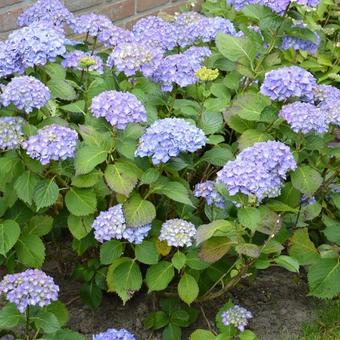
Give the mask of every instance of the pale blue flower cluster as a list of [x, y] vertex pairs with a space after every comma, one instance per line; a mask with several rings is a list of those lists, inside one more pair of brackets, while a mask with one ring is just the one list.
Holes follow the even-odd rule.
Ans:
[[33, 159], [39, 160], [41, 164], [46, 165], [52, 161], [65, 160], [69, 158], [74, 158], [78, 139], [78, 135], [76, 131], [72, 129], [58, 125], [52, 124], [38, 130], [37, 134], [31, 137], [22, 143], [22, 147], [26, 150], [27, 154]]
[[25, 122], [23, 118], [19, 117], [0, 117], [0, 151], [5, 151], [15, 149], [19, 147], [23, 139], [23, 126]]
[[68, 68], [73, 68], [79, 70], [83, 70], [84, 68], [81, 64], [82, 59], [85, 58], [93, 60], [93, 64], [89, 67], [89, 71], [95, 71], [101, 74], [104, 72], [103, 63], [102, 59], [98, 56], [94, 55], [91, 55], [91, 53], [78, 50], [77, 50], [64, 54], [64, 59], [61, 64], [63, 67]]
[[138, 72], [141, 72], [144, 76], [149, 77], [154, 73], [160, 63], [162, 59], [163, 54], [162, 50], [142, 43], [133, 42], [131, 43], [123, 43], [115, 47], [113, 51], [109, 57], [107, 63], [109, 67], [115, 66], [119, 72], [123, 72], [126, 76], [130, 76], [134, 75]]
[[191, 246], [194, 238], [196, 234], [196, 230], [195, 225], [190, 222], [186, 221], [182, 219], [176, 219], [178, 218], [174, 219], [168, 220], [162, 224], [159, 237], [159, 241], [165, 241], [170, 246], [178, 247]]
[[320, 1], [321, 0], [295, 0], [297, 4], [302, 5], [304, 5], [310, 7], [315, 7], [319, 5]]
[[132, 28], [132, 32], [134, 37], [137, 42], [143, 42], [147, 44], [156, 48], [160, 48], [164, 50], [171, 50], [176, 47], [177, 43], [177, 36], [176, 27], [172, 24], [164, 20], [159, 17], [153, 16], [149, 16], [139, 20]]
[[284, 13], [290, 2], [290, 0], [227, 0], [227, 3], [232, 6], [238, 11], [239, 11], [244, 7], [248, 5], [255, 4], [263, 5], [268, 7], [270, 8], [275, 12], [281, 15]]
[[148, 234], [151, 229], [151, 224], [144, 225], [137, 227], [127, 227], [122, 204], [118, 204], [105, 211], [101, 211], [100, 213], [94, 221], [92, 227], [94, 230], [95, 239], [102, 243], [114, 239], [125, 239], [132, 243], [137, 244], [142, 243], [145, 238]]
[[261, 93], [266, 96], [267, 96], [273, 100], [284, 101], [290, 98], [295, 97], [299, 98], [304, 101], [309, 101], [313, 100], [316, 86], [316, 80], [312, 74], [301, 67], [295, 66], [291, 66], [289, 67], [283, 67], [266, 73], [264, 81], [261, 87]]
[[120, 330], [114, 329], [108, 329], [106, 331], [93, 336], [92, 340], [136, 340], [135, 336], [131, 333], [125, 329], [118, 329]]
[[28, 113], [32, 112], [35, 108], [39, 109], [46, 105], [49, 100], [50, 100], [51, 96], [49, 89], [41, 82], [37, 79], [31, 76], [21, 76], [13, 78], [3, 89], [3, 92], [0, 96], [0, 102], [3, 106], [7, 106], [11, 104], [15, 105], [17, 109], [22, 110]]
[[253, 316], [251, 312], [244, 308], [239, 306], [240, 305], [236, 305], [224, 312], [223, 312], [221, 316], [222, 322], [225, 326], [229, 326], [232, 325], [238, 329], [242, 332], [244, 331], [248, 324], [249, 320], [253, 318]]
[[132, 32], [130, 31], [114, 25], [112, 25], [112, 27], [108, 29], [104, 30], [100, 32], [99, 33], [97, 38], [100, 43], [104, 44], [105, 47], [114, 47], [122, 43], [130, 43], [134, 41], [134, 38]]
[[6, 42], [4, 42], [0, 41], [0, 78], [5, 77], [12, 74], [16, 72], [22, 73], [23, 71], [22, 66], [19, 62], [18, 57], [15, 59], [13, 57], [10, 53], [10, 51], [8, 50]]
[[166, 56], [160, 63], [158, 67], [154, 72], [151, 78], [156, 82], [160, 83], [163, 91], [172, 91], [174, 84], [183, 87], [194, 84], [199, 80], [196, 75], [196, 71], [201, 68], [205, 58], [211, 55], [211, 51], [205, 47], [192, 47], [182, 53]]
[[176, 157], [182, 152], [194, 152], [203, 147], [206, 142], [206, 138], [202, 130], [191, 124], [181, 118], [165, 118], [154, 122], [150, 127], [148, 127], [142, 137], [140, 138], [138, 147], [136, 151], [136, 156], [141, 157], [152, 157], [152, 162], [156, 165], [161, 163], [165, 163], [172, 157]]
[[9, 302], [13, 303], [21, 313], [24, 313], [28, 306], [35, 306], [42, 307], [47, 306], [58, 299], [59, 287], [54, 282], [53, 278], [45, 274], [44, 272], [37, 269], [29, 269], [23, 272], [14, 274], [6, 274], [0, 284], [0, 294], [4, 294]]
[[200, 197], [204, 198], [209, 206], [212, 205], [216, 206], [217, 208], [224, 209], [225, 207], [225, 203], [222, 195], [217, 191], [215, 187], [215, 183], [212, 181], [208, 180], [208, 181], [196, 184], [193, 192], [195, 197]]
[[5, 42], [6, 54], [6, 59], [8, 62], [8, 58], [12, 58], [13, 69], [19, 73], [23, 73], [26, 68], [45, 64], [50, 61], [55, 61], [56, 57], [64, 54], [66, 50], [64, 43], [65, 39], [64, 33], [48, 23], [44, 22], [39, 22], [17, 30], [11, 33]]
[[129, 123], [139, 123], [147, 121], [147, 114], [143, 104], [138, 100], [136, 96], [130, 93], [126, 92], [120, 92], [111, 90], [113, 91], [105, 91], [93, 98], [92, 103], [90, 110], [94, 116], [98, 118], [103, 117], [114, 127], [118, 129], [125, 129]]
[[74, 22], [72, 22], [70, 26], [74, 32], [74, 33], [79, 34], [87, 34], [92, 37], [96, 37], [104, 31], [112, 29], [113, 25], [110, 19], [103, 15], [99, 15], [94, 13], [89, 13], [91, 14], [86, 14], [79, 16], [75, 18]]
[[286, 177], [287, 172], [296, 169], [296, 162], [288, 146], [280, 142], [272, 141], [257, 143], [241, 152], [234, 161], [229, 161], [217, 174], [217, 183], [224, 184], [230, 195], [234, 195], [238, 193], [242, 193], [249, 196], [253, 197], [255, 196], [260, 203], [265, 197], [276, 197], [280, 195], [282, 182]]
[[312, 104], [300, 102], [296, 102], [283, 106], [280, 112], [279, 111], [279, 116], [285, 120], [290, 125], [291, 129], [295, 132], [301, 132], [304, 134], [311, 132], [321, 134], [327, 131], [329, 123], [326, 115], [319, 108]]
[[23, 12], [18, 18], [17, 22], [20, 27], [28, 26], [34, 23], [42, 21], [46, 21], [51, 23], [61, 28], [65, 23], [69, 23], [73, 22], [74, 18], [73, 14], [58, 0], [37, 0], [34, 4]]

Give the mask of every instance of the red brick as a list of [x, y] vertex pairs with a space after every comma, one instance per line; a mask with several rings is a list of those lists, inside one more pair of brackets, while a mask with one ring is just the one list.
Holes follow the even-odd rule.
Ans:
[[66, 0], [65, 2], [65, 6], [71, 11], [77, 11], [91, 7], [95, 5], [98, 5], [103, 3], [103, 0]]
[[125, 0], [107, 6], [100, 11], [100, 13], [105, 15], [109, 17], [114, 21], [124, 19], [135, 14], [135, 0]]
[[146, 11], [154, 8], [168, 3], [168, 0], [137, 0], [137, 11], [140, 12]]
[[16, 4], [22, 1], [23, 0], [0, 0], [0, 8], [7, 6], [9, 6], [15, 4]]

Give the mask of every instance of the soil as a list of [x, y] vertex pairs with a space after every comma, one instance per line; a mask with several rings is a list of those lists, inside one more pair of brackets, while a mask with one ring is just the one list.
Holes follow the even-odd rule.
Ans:
[[[248, 327], [257, 334], [260, 340], [291, 340], [298, 339], [303, 324], [313, 320], [316, 307], [321, 301], [307, 296], [308, 290], [304, 274], [294, 274], [279, 268], [273, 268], [259, 273], [255, 280], [251, 282], [243, 282], [229, 294], [220, 299], [205, 303], [203, 307], [206, 318], [201, 315], [195, 323], [183, 332], [183, 339], [188, 339], [193, 330], [199, 328], [208, 329], [208, 323], [214, 329], [214, 321], [216, 312], [229, 298], [252, 312], [254, 317]], [[103, 303], [98, 310], [93, 311], [78, 299], [79, 287], [76, 283], [70, 287], [68, 280], [60, 283], [61, 287], [61, 300], [68, 305], [70, 316], [68, 327], [85, 335], [90, 339], [92, 334], [101, 332], [109, 328], [126, 328], [135, 334], [138, 340], [160, 340], [162, 335], [158, 332], [153, 332], [143, 329], [142, 320], [151, 312], [157, 309], [155, 296], [141, 293], [134, 297], [124, 306], [114, 294], [104, 295]]]

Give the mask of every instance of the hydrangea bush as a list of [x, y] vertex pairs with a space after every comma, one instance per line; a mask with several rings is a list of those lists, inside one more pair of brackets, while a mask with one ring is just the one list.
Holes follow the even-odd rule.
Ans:
[[[279, 266], [296, 273], [302, 265], [307, 269], [310, 294], [320, 298], [331, 298], [339, 294], [339, 157], [340, 91], [337, 87], [339, 80], [339, 48], [335, 43], [339, 28], [335, 15], [335, 4], [316, 1], [245, 1], [205, 0], [201, 13], [185, 10], [174, 15], [162, 14], [141, 19], [129, 30], [114, 25], [109, 18], [97, 14], [73, 15], [59, 0], [38, 1], [18, 17], [19, 28], [0, 44], [0, 263], [6, 273], [0, 284], [0, 292], [9, 302], [0, 312], [0, 319], [6, 330], [26, 323], [26, 339], [41, 336], [55, 339], [82, 336], [64, 328], [66, 307], [58, 300], [58, 273], [42, 273], [50, 239], [72, 251], [77, 259], [73, 275], [65, 273], [68, 280], [81, 280], [81, 298], [94, 310], [100, 305], [104, 293], [117, 294], [124, 304], [138, 292], [162, 292], [175, 298], [159, 300], [160, 309], [144, 319], [145, 328], [163, 331], [163, 340], [181, 340], [181, 328], [191, 325], [199, 315], [195, 304], [220, 298], [240, 281], [272, 266]], [[245, 308], [228, 303], [217, 315], [216, 322], [222, 338], [229, 335], [253, 339], [255, 335], [246, 328], [253, 314]], [[131, 330], [111, 328], [94, 334], [93, 339], [136, 339]], [[190, 339], [215, 338], [209, 331], [196, 330]], [[65, 38], [70, 30], [83, 36], [76, 41]]]

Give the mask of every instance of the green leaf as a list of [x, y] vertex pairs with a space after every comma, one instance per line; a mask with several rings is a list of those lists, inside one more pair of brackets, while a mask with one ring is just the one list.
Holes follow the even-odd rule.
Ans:
[[189, 340], [215, 340], [216, 338], [216, 336], [211, 332], [207, 330], [199, 329], [197, 329], [191, 334]]
[[157, 311], [150, 314], [144, 319], [143, 324], [146, 329], [152, 329], [156, 330], [165, 327], [169, 322], [169, 318], [167, 314], [163, 311]]
[[216, 231], [220, 230], [227, 236], [231, 237], [235, 234], [236, 228], [234, 224], [229, 221], [223, 220], [216, 220], [208, 224], [204, 224], [198, 227], [196, 235], [196, 244], [199, 245], [203, 242], [209, 239], [213, 236]]
[[96, 171], [96, 170], [84, 175], [82, 175], [76, 176], [72, 178], [72, 185], [81, 188], [90, 188], [96, 185], [102, 177], [103, 175], [101, 171]]
[[159, 257], [159, 253], [158, 255], [157, 249], [154, 242], [150, 241], [144, 241], [144, 242], [135, 246], [135, 254], [138, 261], [142, 263], [150, 265], [158, 263]]
[[170, 323], [164, 330], [162, 336], [162, 340], [181, 340], [182, 338], [182, 334], [181, 329], [180, 327]]
[[51, 312], [39, 311], [38, 314], [30, 318], [33, 320], [34, 324], [37, 329], [42, 329], [46, 334], [54, 333], [60, 329], [60, 325], [56, 316], [52, 313]]
[[260, 249], [257, 245], [249, 243], [245, 243], [236, 246], [236, 251], [240, 254], [248, 256], [254, 258], [256, 258], [260, 256]]
[[338, 245], [340, 245], [340, 222], [332, 219], [325, 215], [323, 215], [322, 220], [325, 225], [326, 225], [326, 229], [325, 229], [322, 231], [330, 242], [333, 242], [337, 244]]
[[197, 283], [195, 279], [190, 275], [185, 273], [181, 278], [178, 284], [178, 292], [179, 296], [183, 301], [189, 305], [196, 299], [199, 293], [199, 288]]
[[62, 80], [66, 78], [66, 69], [59, 64], [55, 63], [50, 63], [44, 66], [44, 71], [53, 79], [60, 79]]
[[151, 184], [157, 181], [160, 176], [160, 174], [158, 170], [153, 168], [149, 168], [142, 176], [140, 182], [141, 186], [143, 184]]
[[123, 207], [127, 225], [131, 227], [136, 227], [147, 224], [151, 223], [156, 216], [156, 211], [154, 205], [149, 201], [143, 199], [137, 194], [132, 196], [125, 202]]
[[68, 217], [67, 222], [68, 227], [71, 233], [76, 239], [80, 240], [89, 234], [92, 228], [93, 217], [91, 216], [75, 216], [70, 214]]
[[76, 171], [76, 175], [86, 174], [90, 172], [99, 164], [105, 161], [107, 157], [108, 151], [96, 145], [86, 145], [78, 149], [74, 162], [75, 167]]
[[58, 98], [64, 100], [71, 101], [76, 99], [77, 95], [73, 87], [66, 81], [62, 79], [50, 79], [52, 80], [48, 81], [47, 85], [52, 94], [54, 98]]
[[53, 179], [49, 180], [46, 180], [42, 181], [38, 184], [36, 186], [33, 193], [33, 199], [36, 205], [38, 211], [42, 208], [48, 207], [52, 205], [57, 201], [59, 193], [59, 189], [57, 185], [54, 181]]
[[79, 101], [65, 105], [61, 106], [59, 106], [59, 108], [65, 111], [75, 113], [84, 113], [85, 107], [85, 101], [83, 100], [79, 100]]
[[320, 256], [318, 251], [313, 243], [310, 239], [308, 233], [308, 229], [304, 228], [296, 230], [290, 240], [289, 255], [293, 257], [299, 261], [300, 265], [307, 265], [312, 264], [319, 260]]
[[90, 283], [84, 283], [81, 288], [80, 291], [80, 296], [83, 301], [93, 309], [94, 309], [98, 308], [102, 301], [102, 291], [95, 283], [93, 279]]
[[26, 171], [15, 181], [14, 186], [14, 188], [19, 198], [26, 203], [30, 205], [32, 204], [33, 196], [34, 189], [37, 184], [39, 181], [39, 177], [35, 175], [30, 171]]
[[199, 254], [200, 258], [204, 260], [205, 262], [212, 263], [216, 262], [229, 252], [233, 243], [229, 238], [225, 237], [212, 237], [202, 243], [201, 248]]
[[73, 215], [78, 216], [83, 216], [87, 215], [92, 214], [96, 211], [97, 204], [96, 195], [93, 189], [82, 189], [71, 187], [67, 193], [65, 197], [65, 203], [67, 208]]
[[177, 251], [172, 258], [171, 261], [173, 265], [177, 270], [181, 270], [184, 266], [186, 262], [186, 255], [183, 253], [179, 251]]
[[20, 322], [24, 321], [23, 315], [20, 313], [14, 304], [6, 304], [0, 311], [0, 330], [9, 329], [16, 327]]
[[230, 149], [226, 147], [216, 146], [211, 149], [205, 152], [203, 156], [200, 158], [198, 163], [205, 162], [207, 162], [216, 166], [223, 166], [225, 165], [227, 161], [235, 159], [234, 158], [234, 156]]
[[204, 107], [207, 112], [215, 112], [217, 113], [222, 111], [228, 106], [230, 102], [230, 98], [209, 98], [204, 101]]
[[315, 296], [321, 298], [332, 298], [336, 296], [340, 293], [340, 258], [330, 259], [326, 258], [324, 259], [320, 259], [311, 266], [310, 266], [308, 274], [308, 280], [310, 288], [310, 295]]
[[44, 308], [45, 311], [53, 313], [57, 318], [60, 325], [61, 326], [65, 326], [69, 319], [69, 313], [66, 306], [60, 301], [54, 301], [49, 305]]
[[203, 130], [206, 135], [214, 134], [215, 133], [220, 131], [223, 127], [223, 118], [221, 113], [217, 112], [203, 112], [201, 116], [201, 119], [200, 126]]
[[268, 134], [258, 130], [256, 130], [250, 129], [243, 132], [238, 141], [240, 151], [248, 147], [252, 146], [256, 143], [271, 140], [273, 139], [271, 135]]
[[157, 264], [151, 266], [147, 269], [146, 278], [146, 283], [149, 289], [149, 292], [154, 291], [160, 291], [165, 289], [171, 281], [173, 278], [175, 273], [174, 270], [173, 266], [170, 262], [166, 261], [162, 261]]
[[239, 338], [241, 340], [258, 340], [258, 339], [255, 333], [249, 330], [245, 330], [245, 331], [240, 333]]
[[246, 59], [249, 64], [251, 65], [256, 56], [257, 51], [253, 43], [248, 39], [244, 37], [240, 38], [232, 37], [234, 36], [218, 33], [216, 40], [216, 46], [223, 56], [232, 61], [235, 62], [242, 58]]
[[260, 212], [257, 208], [248, 207], [244, 208], [238, 209], [238, 218], [240, 223], [244, 226], [248, 228], [252, 231], [254, 232], [261, 221], [261, 214]]
[[6, 220], [0, 223], [0, 253], [1, 255], [6, 256], [7, 252], [15, 245], [20, 235], [21, 231], [21, 230], [18, 224], [13, 220]]
[[105, 179], [109, 187], [114, 191], [125, 196], [129, 196], [132, 191], [136, 185], [138, 181], [138, 179], [134, 172], [128, 167], [124, 166], [124, 163], [120, 163], [116, 162], [118, 163], [108, 165], [104, 173]]
[[28, 267], [39, 268], [41, 267], [44, 261], [45, 257], [45, 248], [44, 244], [40, 238], [36, 235], [32, 234], [23, 234], [19, 239], [16, 245], [16, 251], [19, 261]]
[[266, 106], [270, 105], [270, 99], [258, 93], [245, 93], [245, 94], [238, 96], [234, 102], [230, 110], [232, 110], [233, 114], [237, 114], [239, 116], [243, 119], [253, 121], [259, 121], [262, 112]]
[[292, 185], [298, 190], [304, 194], [308, 195], [310, 197], [315, 193], [322, 183], [322, 177], [319, 173], [319, 172], [307, 165], [303, 165], [299, 167], [291, 174]]
[[153, 191], [155, 193], [159, 194], [163, 194], [169, 198], [175, 201], [194, 207], [194, 206], [189, 196], [189, 192], [187, 188], [182, 184], [180, 182], [176, 182], [172, 181], [173, 182], [168, 182], [163, 185], [159, 188]]
[[294, 272], [298, 273], [299, 271], [299, 262], [294, 258], [289, 256], [283, 255], [280, 256], [274, 259], [274, 262], [281, 267], [282, 267], [292, 272]]
[[101, 245], [100, 250], [100, 263], [104, 265], [108, 265], [112, 263], [113, 261], [121, 256], [123, 252], [123, 244], [117, 240], [113, 240], [105, 242]]
[[28, 226], [25, 230], [26, 233], [30, 234], [34, 234], [40, 237], [43, 236], [47, 235], [51, 230], [53, 226], [53, 219], [51, 216], [45, 215], [37, 215], [32, 217], [32, 218], [29, 222]]
[[42, 340], [85, 340], [85, 337], [82, 335], [78, 333], [68, 329], [61, 329], [56, 332], [57, 333], [47, 335], [42, 338]]
[[190, 316], [188, 312], [186, 310], [180, 309], [181, 310], [177, 310], [171, 313], [170, 319], [170, 323], [177, 326], [182, 327], [188, 327], [188, 326], [190, 323]]
[[140, 269], [138, 265], [134, 260], [131, 259], [119, 265], [115, 269], [112, 274], [112, 279], [115, 283], [115, 286], [119, 289], [137, 291], [141, 288], [142, 284], [142, 275]]

